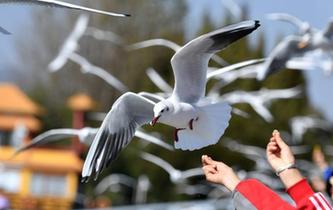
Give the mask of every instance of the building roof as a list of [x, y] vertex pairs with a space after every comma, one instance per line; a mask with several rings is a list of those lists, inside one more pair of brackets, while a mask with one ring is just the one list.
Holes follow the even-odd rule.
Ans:
[[23, 124], [28, 130], [32, 132], [36, 132], [40, 130], [41, 128], [41, 122], [36, 118], [32, 116], [25, 116], [13, 115], [3, 114], [5, 115], [0, 115], [0, 130], [11, 131], [19, 124]]
[[38, 148], [31, 149], [23, 152], [14, 157], [15, 149], [11, 147], [0, 147], [0, 162], [7, 164], [17, 165], [37, 170], [49, 172], [68, 172], [72, 171], [79, 172], [81, 171], [83, 165], [83, 161], [79, 158], [76, 155], [73, 151], [69, 150]]
[[40, 106], [35, 103], [24, 93], [19, 89], [16, 85], [8, 83], [0, 83], [0, 112], [8, 113], [23, 114], [38, 115], [41, 113], [42, 109]]
[[90, 111], [94, 109], [96, 105], [96, 102], [89, 96], [83, 93], [79, 93], [79, 94], [74, 95], [69, 98], [67, 102], [67, 103], [70, 108], [71, 109], [75, 111]]

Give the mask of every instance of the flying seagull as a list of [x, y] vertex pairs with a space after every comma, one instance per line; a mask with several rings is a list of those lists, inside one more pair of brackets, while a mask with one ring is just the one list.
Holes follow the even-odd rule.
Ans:
[[171, 62], [175, 77], [175, 86], [171, 97], [157, 103], [157, 104], [135, 93], [127, 92], [117, 99], [104, 120], [90, 148], [83, 167], [82, 174], [83, 180], [88, 180], [94, 173], [96, 178], [102, 170], [115, 160], [120, 152], [131, 140], [137, 128], [150, 122], [152, 126], [158, 122], [175, 127], [175, 147], [184, 150], [192, 150], [201, 148], [216, 143], [223, 134], [227, 126], [230, 118], [231, 107], [226, 102], [211, 103], [204, 98], [205, 92], [207, 68], [210, 57], [230, 44], [249, 34], [260, 26], [259, 21], [245, 21], [237, 24], [231, 25], [201, 36], [191, 41], [184, 46], [172, 57]]
[[32, 139], [30, 143], [22, 147], [16, 151], [16, 154], [32, 148], [38, 146], [46, 144], [51, 142], [55, 142], [63, 139], [75, 136], [77, 136], [82, 144], [90, 145], [92, 141], [98, 130], [98, 128], [95, 128], [85, 127], [81, 129], [64, 128], [56, 129], [52, 129], [45, 132], [39, 135]]
[[324, 119], [317, 118], [310, 116], [295, 116], [289, 120], [289, 124], [291, 128], [292, 134], [292, 138], [295, 143], [297, 143], [301, 142], [303, 136], [309, 129], [316, 128], [325, 130], [329, 130], [332, 129], [333, 125], [327, 121], [323, 120]]
[[301, 93], [301, 88], [298, 86], [292, 88], [286, 89], [269, 89], [263, 88], [258, 91], [246, 91], [238, 90], [240, 91], [235, 91], [222, 95], [221, 98], [231, 104], [242, 103], [247, 103], [264, 119], [268, 122], [272, 122], [273, 118], [272, 114], [270, 112], [267, 107], [271, 104], [272, 101], [279, 99], [286, 99], [298, 97]]
[[300, 34], [303, 34], [311, 32], [311, 30], [313, 30], [310, 24], [307, 22], [300, 20], [299, 18], [287, 13], [271, 13], [266, 15], [269, 19], [281, 21], [288, 22], [295, 26], [299, 29]]
[[84, 35], [86, 30], [88, 26], [89, 16], [87, 15], [81, 15], [78, 19], [73, 30], [64, 43], [61, 48], [58, 55], [52, 60], [48, 66], [49, 71], [54, 72], [58, 71], [60, 69], [65, 65], [68, 60], [70, 60], [76, 63], [81, 66], [81, 72], [85, 74], [92, 74], [102, 79], [110, 85], [121, 92], [126, 92], [128, 89], [122, 82], [105, 70], [100, 67], [96, 66], [92, 64], [85, 58], [77, 53], [75, 52], [79, 47], [78, 40]]
[[[294, 35], [288, 36], [278, 43], [278, 45], [273, 49], [263, 67], [258, 73], [257, 78], [258, 80], [262, 80], [266, 78], [270, 75], [286, 67], [288, 67], [287, 62], [293, 58], [298, 57], [303, 57], [308, 53], [317, 50], [321, 50], [329, 55], [330, 55], [333, 50], [333, 19], [331, 19], [324, 30], [314, 30], [301, 36]], [[333, 56], [330, 57], [333, 59]]]
[[0, 4], [7, 4], [11, 3], [16, 4], [27, 4], [45, 6], [49, 7], [62, 8], [71, 9], [75, 10], [79, 10], [89, 12], [106, 15], [110, 16], [123, 17], [131, 16], [128, 14], [123, 14], [111, 12], [104, 11], [81, 6], [69, 3], [56, 0], [0, 0]]
[[164, 169], [170, 176], [170, 181], [176, 184], [182, 183], [186, 183], [187, 179], [191, 177], [197, 176], [201, 176], [203, 175], [203, 171], [201, 167], [190, 169], [185, 171], [181, 171], [176, 169], [170, 164], [164, 160], [154, 155], [147, 153], [142, 153], [140, 157], [147, 161], [148, 161]]

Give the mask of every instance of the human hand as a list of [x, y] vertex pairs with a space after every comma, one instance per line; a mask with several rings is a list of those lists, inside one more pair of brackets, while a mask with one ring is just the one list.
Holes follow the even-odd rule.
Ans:
[[206, 177], [207, 181], [224, 185], [227, 188], [232, 192], [240, 181], [239, 177], [236, 175], [232, 168], [228, 166], [222, 162], [215, 161], [208, 156], [203, 154], [202, 158], [202, 162], [203, 166], [202, 168]]
[[294, 164], [295, 163], [295, 159], [293, 154], [289, 146], [284, 142], [280, 136], [280, 133], [276, 130], [274, 130], [271, 137], [270, 141], [267, 146], [266, 151], [267, 159], [271, 166], [276, 172], [280, 169], [285, 167], [290, 164]]

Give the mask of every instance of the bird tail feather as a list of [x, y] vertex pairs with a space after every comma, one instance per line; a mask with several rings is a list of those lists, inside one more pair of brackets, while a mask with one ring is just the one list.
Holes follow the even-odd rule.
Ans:
[[175, 148], [183, 150], [193, 150], [200, 149], [207, 146], [211, 145], [216, 144], [224, 133], [229, 124], [229, 121], [231, 117], [231, 107], [226, 103], [224, 102], [214, 103], [215, 104], [204, 105], [199, 107], [200, 111], [199, 113], [198, 120], [193, 122], [193, 128], [192, 130], [188, 128], [184, 130], [178, 131], [178, 141], [175, 142]]

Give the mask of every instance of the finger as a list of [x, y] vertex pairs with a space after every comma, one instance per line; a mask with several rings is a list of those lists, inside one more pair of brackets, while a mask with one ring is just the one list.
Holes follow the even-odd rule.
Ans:
[[208, 164], [206, 162], [205, 159], [207, 156], [208, 155], [202, 155], [201, 159], [203, 167], [204, 166]]
[[219, 162], [214, 160], [210, 157], [206, 155], [204, 158], [204, 161], [206, 165], [218, 165], [216, 164], [221, 163]]
[[207, 165], [203, 167], [202, 168], [204, 172], [206, 174], [204, 175], [211, 174], [209, 173], [213, 174], [217, 173], [216, 169], [213, 167], [215, 166]]
[[275, 132], [274, 134], [276, 142], [280, 148], [287, 148], [288, 146], [283, 140], [281, 137], [279, 132]]

